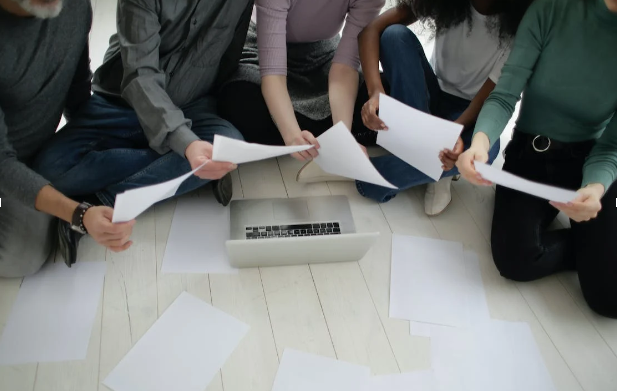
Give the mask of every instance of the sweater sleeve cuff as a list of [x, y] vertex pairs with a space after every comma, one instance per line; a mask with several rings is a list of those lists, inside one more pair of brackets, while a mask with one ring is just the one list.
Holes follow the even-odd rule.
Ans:
[[593, 169], [585, 168], [584, 171], [582, 186], [580, 187], [585, 187], [591, 184], [595, 183], [599, 183], [603, 185], [606, 193], [609, 189], [615, 180], [614, 175], [611, 171], [604, 169]]
[[187, 148], [192, 142], [200, 140], [198, 136], [189, 128], [185, 126], [182, 126], [171, 133], [168, 137], [169, 147], [175, 152], [181, 156], [185, 157], [185, 152]]

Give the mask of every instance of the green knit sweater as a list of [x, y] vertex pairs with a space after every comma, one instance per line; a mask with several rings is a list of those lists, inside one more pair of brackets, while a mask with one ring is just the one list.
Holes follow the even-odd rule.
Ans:
[[499, 137], [513, 113], [517, 101], [524, 89], [522, 104], [517, 124], [517, 130], [535, 135], [543, 135], [562, 142], [578, 142], [597, 138], [597, 142], [583, 168], [583, 186], [592, 183], [602, 183], [606, 190], [617, 178], [617, 76], [617, 14], [610, 11], [603, 0], [536, 0], [529, 9], [520, 26], [509, 58], [503, 69], [502, 75], [495, 89], [486, 102], [479, 116], [475, 131], [487, 133], [492, 145]]

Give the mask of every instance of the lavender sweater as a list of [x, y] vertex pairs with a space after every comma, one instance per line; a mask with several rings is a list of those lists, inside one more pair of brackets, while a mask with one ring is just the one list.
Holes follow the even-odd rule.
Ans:
[[334, 58], [333, 62], [347, 65], [355, 69], [359, 69], [360, 65], [357, 37], [362, 29], [378, 16], [386, 0], [256, 0], [257, 33], [261, 76], [272, 75], [287, 75], [287, 42], [314, 42], [334, 38], [345, 24], [340, 43]]

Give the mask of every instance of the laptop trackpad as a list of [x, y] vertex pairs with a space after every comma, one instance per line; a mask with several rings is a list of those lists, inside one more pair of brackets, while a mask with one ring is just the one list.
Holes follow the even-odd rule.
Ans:
[[290, 199], [286, 200], [278, 200], [273, 203], [274, 217], [275, 220], [286, 221], [305, 222], [309, 220], [309, 212], [307, 203], [303, 200], [297, 200]]

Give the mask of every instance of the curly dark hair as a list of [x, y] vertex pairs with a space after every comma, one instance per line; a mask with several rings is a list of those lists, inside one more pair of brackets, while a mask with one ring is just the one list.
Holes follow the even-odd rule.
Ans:
[[[465, 22], [472, 23], [471, 0], [398, 0], [398, 7], [408, 7], [413, 11], [417, 18], [438, 35], [453, 27]], [[524, 15], [527, 9], [533, 0], [495, 0], [495, 12], [489, 19], [489, 29], [493, 31], [502, 41], [513, 38]]]

